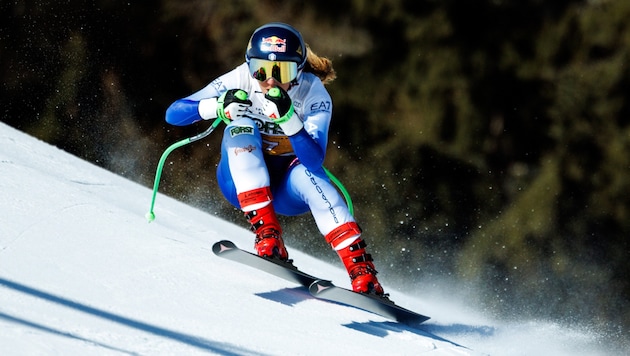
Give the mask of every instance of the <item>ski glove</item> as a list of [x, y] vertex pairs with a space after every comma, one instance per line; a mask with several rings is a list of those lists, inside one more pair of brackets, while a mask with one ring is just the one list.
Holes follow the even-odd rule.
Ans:
[[247, 112], [252, 103], [248, 98], [248, 94], [244, 90], [238, 89], [230, 89], [220, 96], [217, 101], [217, 117], [221, 118], [226, 124], [230, 124], [230, 120], [237, 120], [243, 117]]
[[303, 127], [303, 123], [294, 110], [293, 104], [291, 99], [286, 91], [278, 87], [274, 87], [265, 94], [265, 98], [269, 101], [265, 112], [269, 117], [279, 124], [283, 131], [288, 136], [296, 135]]

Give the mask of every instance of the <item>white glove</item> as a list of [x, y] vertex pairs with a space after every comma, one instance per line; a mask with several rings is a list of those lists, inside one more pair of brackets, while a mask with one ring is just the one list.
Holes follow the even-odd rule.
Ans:
[[248, 111], [252, 103], [248, 98], [248, 94], [244, 91], [239, 89], [230, 89], [218, 98], [213, 98], [203, 99], [199, 101], [198, 108], [199, 115], [205, 120], [209, 120], [219, 117], [227, 124], [232, 120], [236, 120], [243, 117]]
[[230, 120], [237, 120], [243, 117], [248, 111], [252, 103], [248, 98], [248, 94], [244, 90], [238, 89], [230, 89], [218, 98], [217, 103], [217, 117], [221, 118], [226, 124], [229, 124]]

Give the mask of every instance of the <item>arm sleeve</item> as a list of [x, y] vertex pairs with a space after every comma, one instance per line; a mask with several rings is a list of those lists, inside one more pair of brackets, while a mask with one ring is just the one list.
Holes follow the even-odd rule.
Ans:
[[309, 114], [304, 122], [304, 128], [294, 135], [288, 136], [297, 157], [306, 168], [314, 172], [320, 170], [325, 158], [328, 136], [328, 131], [330, 123], [330, 110], [322, 111], [320, 110]]
[[165, 119], [167, 123], [177, 126], [183, 126], [191, 124], [198, 121], [202, 120], [198, 110], [199, 101], [190, 100], [186, 99], [180, 99], [172, 103], [166, 111]]
[[199, 113], [199, 101], [205, 99], [218, 97], [224, 92], [231, 88], [237, 88], [246, 89], [241, 87], [245, 81], [243, 78], [247, 78], [248, 73], [246, 62], [233, 70], [219, 77], [200, 90], [184, 98], [179, 99], [172, 103], [166, 111], [165, 118], [167, 123], [177, 126], [182, 126], [189, 125], [202, 119]]

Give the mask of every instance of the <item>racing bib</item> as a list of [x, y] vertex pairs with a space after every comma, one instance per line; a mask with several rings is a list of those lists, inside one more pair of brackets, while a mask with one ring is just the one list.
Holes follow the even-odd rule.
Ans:
[[271, 135], [261, 133], [263, 145], [263, 149], [266, 154], [273, 155], [288, 155], [293, 154], [293, 149], [289, 139], [287, 136]]

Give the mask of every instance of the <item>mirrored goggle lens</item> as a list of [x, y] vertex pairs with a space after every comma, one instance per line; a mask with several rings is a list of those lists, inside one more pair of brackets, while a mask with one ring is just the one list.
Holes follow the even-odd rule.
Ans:
[[290, 82], [296, 78], [298, 74], [297, 63], [293, 62], [273, 61], [252, 58], [249, 62], [249, 69], [252, 77], [260, 81], [264, 81], [271, 77], [272, 77], [282, 84]]

